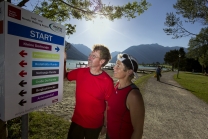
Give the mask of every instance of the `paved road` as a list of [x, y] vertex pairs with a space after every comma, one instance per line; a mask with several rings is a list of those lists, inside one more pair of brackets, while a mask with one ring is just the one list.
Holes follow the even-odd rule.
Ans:
[[208, 104], [199, 99], [193, 95], [188, 91], [182, 87], [173, 80], [173, 75], [177, 73], [175, 72], [162, 73], [161, 82], [156, 81], [156, 78], [150, 78], [147, 83], [144, 92], [145, 111], [146, 110], [144, 130], [143, 139], [208, 139]]

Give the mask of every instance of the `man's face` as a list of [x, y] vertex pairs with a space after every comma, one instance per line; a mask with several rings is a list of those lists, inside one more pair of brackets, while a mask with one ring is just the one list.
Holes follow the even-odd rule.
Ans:
[[92, 51], [88, 58], [88, 66], [91, 67], [99, 67], [100, 66], [101, 68], [102, 63], [101, 65], [100, 52], [99, 50], [97, 51]]

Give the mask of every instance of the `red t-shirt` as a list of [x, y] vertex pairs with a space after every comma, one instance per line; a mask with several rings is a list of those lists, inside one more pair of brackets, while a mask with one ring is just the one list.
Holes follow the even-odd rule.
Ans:
[[129, 93], [132, 89], [139, 89], [135, 86], [137, 85], [132, 84], [124, 88], [120, 89], [118, 89], [118, 84], [120, 83], [117, 83], [115, 87], [115, 91], [110, 97], [108, 100], [107, 119], [107, 131], [110, 138], [111, 139], [130, 139], [133, 132], [133, 127], [131, 121], [130, 112], [127, 107], [126, 104], [127, 97]]
[[106, 102], [111, 94], [115, 91], [112, 78], [104, 71], [100, 74], [98, 75], [94, 75], [90, 73], [90, 69], [88, 68], [80, 68], [71, 71], [67, 74], [67, 78], [69, 81], [74, 80], [76, 81], [76, 103], [74, 113], [72, 119], [72, 121], [79, 125], [80, 125], [85, 128], [97, 128], [103, 125], [104, 119], [104, 112], [106, 108]]

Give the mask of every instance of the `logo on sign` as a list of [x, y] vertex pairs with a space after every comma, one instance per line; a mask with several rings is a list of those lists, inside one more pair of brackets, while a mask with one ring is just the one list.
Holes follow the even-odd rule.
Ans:
[[53, 30], [55, 32], [62, 33], [62, 28], [53, 23], [52, 22], [49, 26], [51, 30]]
[[14, 18], [20, 20], [21, 20], [21, 10], [17, 8], [13, 7], [9, 5], [8, 6], [8, 16], [12, 18]]

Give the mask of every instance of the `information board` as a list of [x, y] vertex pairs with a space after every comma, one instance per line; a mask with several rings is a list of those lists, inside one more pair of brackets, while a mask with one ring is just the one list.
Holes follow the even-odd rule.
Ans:
[[63, 73], [65, 42], [65, 27], [61, 25], [35, 14], [6, 2], [1, 2], [0, 5], [0, 118], [4, 121], [23, 115], [40, 108], [51, 105], [62, 100], [63, 92]]

